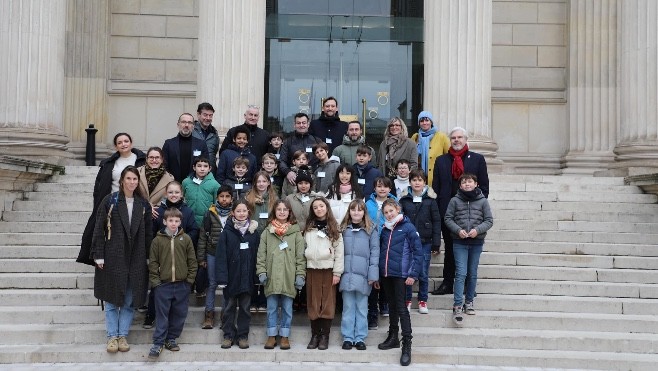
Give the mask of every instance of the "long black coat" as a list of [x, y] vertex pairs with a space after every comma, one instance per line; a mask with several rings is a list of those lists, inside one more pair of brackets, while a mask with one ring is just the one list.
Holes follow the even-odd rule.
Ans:
[[[112, 171], [116, 161], [120, 155], [116, 152], [106, 159], [100, 162], [99, 169], [95, 182], [93, 194], [93, 209], [83, 233], [79, 255], [76, 261], [82, 263], [94, 266], [95, 264], [90, 257], [94, 227], [96, 222], [96, 216], [99, 205], [104, 198], [112, 192]], [[137, 157], [135, 165], [137, 167], [143, 166], [146, 161], [146, 155], [138, 149], [133, 148], [132, 151]]]
[[[232, 219], [229, 217], [219, 239], [216, 251], [216, 277], [218, 285], [227, 285], [224, 291], [224, 295], [231, 297], [244, 293], [250, 293], [253, 289], [255, 282], [255, 270], [256, 258], [260, 241], [260, 236], [256, 231], [258, 226], [258, 222], [252, 220], [246, 233], [243, 236], [234, 226]], [[248, 243], [248, 249], [241, 249], [240, 245], [244, 242]]]
[[98, 208], [92, 242], [91, 259], [104, 259], [104, 265], [103, 269], [96, 267], [94, 281], [94, 297], [118, 306], [123, 306], [126, 291], [129, 283], [132, 289], [133, 301], [133, 306], [138, 307], [144, 304], [148, 283], [148, 271], [147, 262], [152, 236], [152, 222], [151, 207], [147, 200], [135, 195], [131, 222], [129, 222], [127, 205], [123, 194], [119, 193], [116, 204], [112, 209], [110, 217], [111, 227], [111, 233], [107, 237], [107, 215], [112, 203], [112, 194], [105, 197]]
[[[193, 171], [192, 166], [195, 157], [203, 157], [207, 159], [209, 158], [208, 148], [205, 141], [196, 137], [191, 138], [192, 141], [191, 146], [193, 152], [190, 156], [191, 163], [187, 164], [180, 164], [180, 152], [179, 135], [176, 136], [165, 141], [162, 147], [164, 164], [169, 173], [172, 174], [177, 181], [182, 183], [183, 180]], [[200, 156], [194, 156], [194, 151], [200, 151]]]

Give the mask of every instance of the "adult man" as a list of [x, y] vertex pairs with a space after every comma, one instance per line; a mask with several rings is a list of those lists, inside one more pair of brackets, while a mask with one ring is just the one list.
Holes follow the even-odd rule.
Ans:
[[434, 165], [434, 173], [432, 187], [437, 195], [437, 200], [441, 217], [441, 228], [445, 246], [445, 251], [443, 275], [443, 283], [431, 293], [437, 295], [451, 294], [453, 290], [453, 284], [455, 272], [455, 266], [453, 252], [453, 241], [450, 231], [445, 224], [444, 219], [450, 199], [456, 194], [459, 187], [458, 180], [463, 173], [469, 173], [475, 175], [484, 196], [488, 198], [489, 190], [489, 181], [486, 162], [483, 156], [469, 150], [467, 142], [468, 138], [467, 130], [460, 127], [454, 127], [449, 134], [451, 146], [447, 154], [442, 155], [437, 158]]
[[205, 102], [198, 105], [197, 114], [197, 121], [195, 121], [194, 128], [192, 133], [193, 137], [200, 139], [205, 140], [207, 145], [209, 154], [208, 155], [211, 166], [211, 170], [213, 174], [216, 172], [217, 164], [216, 158], [219, 147], [220, 140], [216, 129], [212, 124], [213, 117], [215, 111], [213, 107], [210, 103]]
[[[333, 152], [333, 156], [339, 157], [341, 163], [352, 165], [356, 162], [356, 150], [361, 145], [365, 145], [365, 139], [362, 135], [362, 130], [360, 122], [355, 120], [349, 122], [348, 125], [347, 133], [343, 138], [342, 144], [336, 147]], [[371, 148], [373, 153], [371, 161], [372, 164], [376, 164], [375, 151]]]
[[260, 115], [259, 107], [250, 104], [244, 114], [244, 118], [245, 120], [243, 124], [229, 129], [219, 151], [219, 156], [227, 148], [229, 144], [233, 143], [236, 128], [241, 126], [247, 128], [250, 133], [250, 138], [247, 146], [252, 154], [256, 157], [258, 163], [256, 168], [260, 168], [262, 157], [267, 151], [270, 137], [270, 133], [262, 128], [258, 127], [258, 123]]
[[318, 120], [314, 120], [310, 123], [309, 134], [322, 139], [330, 147], [329, 156], [333, 155], [333, 150], [342, 143], [343, 138], [347, 131], [348, 126], [346, 122], [340, 120], [338, 113], [338, 107], [337, 100], [333, 97], [329, 97], [324, 100], [321, 115]]
[[179, 131], [178, 135], [165, 141], [162, 148], [164, 155], [164, 162], [167, 169], [174, 177], [178, 182], [182, 182], [189, 174], [192, 170], [192, 165], [194, 157], [203, 157], [208, 158], [208, 148], [205, 140], [196, 138], [191, 135], [194, 127], [194, 117], [189, 113], [183, 113], [179, 118], [177, 124]]
[[279, 169], [286, 178], [291, 184], [295, 184], [296, 173], [290, 170], [290, 166], [292, 166], [292, 158], [294, 153], [298, 150], [306, 152], [309, 159], [309, 167], [314, 167], [318, 162], [313, 153], [313, 146], [324, 141], [323, 140], [308, 133], [309, 123], [308, 116], [304, 113], [297, 113], [294, 117], [294, 126], [295, 132], [284, 140], [281, 148]]

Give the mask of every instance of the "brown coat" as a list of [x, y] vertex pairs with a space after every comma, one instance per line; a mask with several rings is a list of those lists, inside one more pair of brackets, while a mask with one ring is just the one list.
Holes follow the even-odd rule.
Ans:
[[[152, 222], [151, 209], [147, 201], [135, 194], [131, 222], [129, 222], [127, 206], [123, 194], [111, 193], [102, 200], [98, 208], [92, 242], [91, 259], [104, 259], [104, 266], [102, 270], [96, 267], [94, 281], [94, 296], [99, 299], [113, 304], [117, 306], [123, 306], [125, 293], [129, 283], [132, 289], [133, 299], [133, 306], [138, 307], [144, 304], [148, 282], [148, 270], [146, 262], [152, 238]], [[107, 230], [107, 217], [110, 207], [112, 207], [110, 218], [111, 230], [108, 239]]]

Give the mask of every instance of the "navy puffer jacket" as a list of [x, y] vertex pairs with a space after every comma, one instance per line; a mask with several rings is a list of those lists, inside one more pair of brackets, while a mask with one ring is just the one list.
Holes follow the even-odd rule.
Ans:
[[379, 265], [380, 277], [397, 277], [404, 278], [411, 277], [417, 280], [422, 264], [423, 257], [421, 241], [416, 229], [410, 221], [408, 217], [404, 216], [394, 227], [392, 230], [386, 227], [382, 228], [380, 236], [380, 250]]

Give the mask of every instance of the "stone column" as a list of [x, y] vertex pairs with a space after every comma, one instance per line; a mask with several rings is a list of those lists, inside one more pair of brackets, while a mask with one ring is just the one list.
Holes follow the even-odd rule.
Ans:
[[213, 125], [224, 135], [229, 128], [244, 123], [243, 115], [248, 105], [252, 104], [263, 108], [264, 98], [265, 34], [266, 14], [265, 1], [257, 0], [223, 1], [199, 0], [198, 76], [197, 81], [197, 102], [206, 101], [212, 103], [216, 110]]
[[107, 70], [109, 39], [109, 7], [108, 0], [68, 0], [68, 12], [66, 30], [65, 96], [64, 101], [64, 130], [72, 142], [68, 143], [69, 151], [77, 158], [84, 160], [86, 141], [86, 134], [85, 129], [91, 123], [99, 130], [95, 138], [100, 150], [105, 140], [108, 117], [107, 97]]
[[658, 165], [658, 28], [658, 2], [651, 0], [623, 0], [618, 3], [619, 20], [620, 46], [619, 59], [621, 68], [619, 100], [620, 104], [620, 141], [614, 151], [616, 155], [616, 162], [615, 167], [627, 168], [632, 167], [651, 167], [653, 172]]
[[568, 121], [570, 126], [569, 151], [565, 158], [566, 166], [562, 173], [575, 174], [591, 174], [596, 171], [605, 170], [614, 162], [613, 150], [617, 142], [617, 0], [571, 0], [569, 15], [569, 52]]
[[469, 131], [469, 147], [485, 155], [490, 165], [500, 165], [500, 161], [495, 159], [498, 148], [491, 135], [491, 94], [492, 0], [434, 0], [424, 2], [425, 25], [424, 60], [424, 88], [423, 109], [430, 110], [437, 119], [440, 131], [447, 132], [455, 126], [463, 127]]
[[63, 131], [63, 101], [65, 45], [66, 0], [2, 0], [0, 4], [0, 48], [3, 52], [0, 58], [0, 77], [2, 84], [0, 91], [0, 153], [35, 160], [44, 160], [48, 162], [58, 162], [65, 154], [67, 139]]

